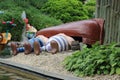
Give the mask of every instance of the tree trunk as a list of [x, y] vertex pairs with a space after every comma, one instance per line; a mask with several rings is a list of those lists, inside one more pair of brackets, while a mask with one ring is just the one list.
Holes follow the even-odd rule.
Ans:
[[103, 18], [105, 21], [104, 27], [105, 29], [105, 34], [104, 43], [107, 44], [114, 42], [120, 42], [120, 7], [119, 3], [120, 5], [120, 0], [97, 0], [96, 7], [96, 13], [95, 17], [98, 18]]

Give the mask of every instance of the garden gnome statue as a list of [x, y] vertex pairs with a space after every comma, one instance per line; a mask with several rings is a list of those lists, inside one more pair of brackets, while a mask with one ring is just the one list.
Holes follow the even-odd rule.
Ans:
[[29, 24], [27, 25], [26, 36], [29, 40], [30, 39], [32, 38], [36, 35], [37, 29]]

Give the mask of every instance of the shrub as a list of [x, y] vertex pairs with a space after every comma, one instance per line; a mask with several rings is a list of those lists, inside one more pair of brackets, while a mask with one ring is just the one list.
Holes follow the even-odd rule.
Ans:
[[80, 76], [91, 76], [97, 74], [106, 74], [104, 75], [108, 74], [112, 75], [113, 74], [120, 74], [120, 47], [116, 46], [116, 44], [106, 45], [108, 46], [104, 45], [100, 45], [96, 44], [91, 47], [93, 48], [86, 48], [86, 46], [83, 47], [85, 48], [81, 51], [77, 51], [75, 52], [70, 56], [69, 56], [66, 58], [65, 59], [63, 62], [64, 65], [67, 70], [73, 72], [75, 75]]
[[96, 1], [97, 0], [88, 0], [90, 1], [86, 1], [86, 3], [84, 5], [85, 9], [88, 10], [88, 14], [89, 18], [94, 18], [95, 16], [94, 12], [95, 14]]
[[[29, 2], [25, 2], [25, 0], [24, 1], [24, 6], [23, 4], [22, 6], [20, 1], [22, 0], [4, 0], [6, 1], [2, 1], [0, 4], [1, 11], [4, 11], [4, 14], [0, 14], [0, 21], [4, 20], [5, 21], [11, 21], [13, 17], [16, 25], [17, 23], [17, 26], [13, 28], [9, 31], [12, 35], [12, 40], [15, 41], [20, 41], [22, 36], [21, 37], [23, 26], [24, 28], [24, 23], [21, 18], [21, 13], [22, 15], [23, 10], [26, 11], [27, 15], [28, 20], [29, 18], [29, 23], [36, 27], [38, 30], [43, 28], [55, 25], [57, 25], [63, 23], [59, 20], [57, 20], [54, 18], [41, 14], [40, 10], [36, 9], [36, 7], [30, 5]], [[6, 32], [6, 28], [10, 27], [8, 25], [4, 25], [0, 23], [0, 32]]]
[[30, 7], [29, 3], [30, 5], [29, 0], [12, 0], [16, 5], [24, 8], [29, 8]]
[[[60, 20], [58, 20], [52, 17], [50, 17], [41, 13], [41, 12], [34, 8], [29, 8], [31, 9], [27, 9], [26, 12], [27, 16], [29, 19], [29, 23], [30, 23], [38, 29], [36, 30], [40, 30], [40, 29], [48, 27], [57, 25], [62, 23], [62, 21]], [[33, 14], [33, 12], [34, 12], [34, 13]]]
[[49, 0], [49, 1], [45, 3], [46, 4], [42, 7], [41, 11], [45, 13], [45, 14], [49, 14], [50, 16], [54, 16], [56, 18], [61, 20], [65, 23], [66, 22], [76, 21], [79, 20], [88, 19], [88, 15], [87, 17], [88, 14], [86, 10], [85, 10], [81, 1], [75, 0]]
[[37, 9], [41, 9], [42, 7], [48, 0], [29, 0], [30, 4], [37, 8]]
[[22, 7], [27, 8], [31, 5], [36, 8], [39, 9], [49, 0], [13, 0], [16, 4], [17, 2], [17, 5]]
[[1, 52], [0, 50], [0, 57], [10, 56], [11, 54], [10, 49], [5, 48], [5, 50], [4, 48]]

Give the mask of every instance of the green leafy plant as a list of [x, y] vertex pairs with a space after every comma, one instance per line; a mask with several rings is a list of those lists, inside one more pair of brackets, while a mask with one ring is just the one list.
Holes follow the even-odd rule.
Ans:
[[88, 19], [88, 15], [87, 17], [88, 14], [86, 9], [84, 9], [83, 4], [81, 1], [75, 0], [47, 0], [49, 1], [45, 3], [45, 6], [44, 4], [41, 10], [43, 12], [48, 15], [52, 16], [63, 21], [64, 23], [74, 21], [86, 19]]
[[86, 3], [84, 4], [84, 8], [88, 11], [88, 14], [89, 18], [94, 18], [95, 16], [95, 12], [96, 4], [96, 0], [90, 0], [86, 1]]
[[10, 53], [10, 49], [6, 48], [4, 50], [0, 51], [0, 56], [5, 56], [12, 55]]
[[92, 76], [96, 74], [104, 74], [104, 75], [108, 74], [112, 75], [113, 74], [120, 74], [120, 47], [116, 47], [116, 44], [115, 43], [110, 45], [100, 45], [96, 43], [96, 44], [91, 47], [93, 48], [90, 48], [84, 47], [82, 51], [78, 51], [74, 52], [71, 56], [69, 56], [66, 58], [65, 59], [63, 62], [63, 64], [68, 71], [75, 72], [73, 73], [77, 76]]
[[41, 9], [42, 7], [48, 0], [29, 0], [30, 4], [37, 8], [37, 9]]

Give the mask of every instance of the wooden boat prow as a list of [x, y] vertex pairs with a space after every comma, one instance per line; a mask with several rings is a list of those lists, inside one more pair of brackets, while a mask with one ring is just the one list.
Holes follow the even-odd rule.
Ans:
[[91, 45], [98, 41], [101, 43], [99, 44], [103, 44], [104, 40], [104, 21], [103, 19], [95, 18], [97, 19], [84, 20], [72, 22], [63, 24], [56, 26], [51, 27], [42, 29], [37, 32], [36, 35], [36, 36], [39, 35], [43, 35], [47, 37], [50, 37], [59, 33], [63, 33], [74, 38], [79, 41], [81, 41], [78, 39], [82, 38], [82, 42], [86, 44], [90, 44]]

